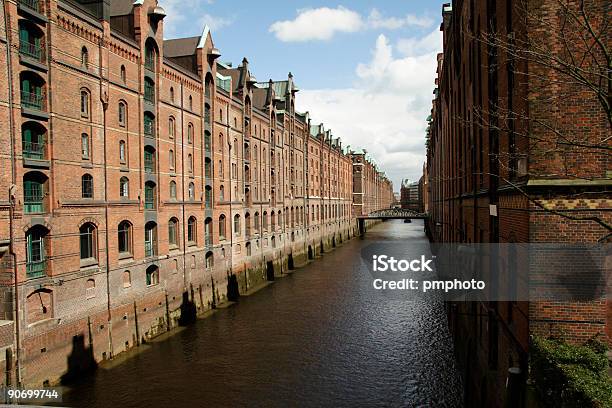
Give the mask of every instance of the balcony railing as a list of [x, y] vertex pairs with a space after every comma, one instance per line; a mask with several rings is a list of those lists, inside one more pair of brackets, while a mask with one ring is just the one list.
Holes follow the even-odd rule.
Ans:
[[24, 200], [24, 213], [40, 213], [44, 212], [43, 198], [42, 195], [35, 194], [37, 195], [25, 195]]
[[145, 122], [144, 125], [144, 132], [145, 136], [154, 137], [155, 137], [155, 125], [153, 121], [149, 122]]
[[24, 41], [20, 41], [19, 48], [19, 52], [23, 55], [39, 62], [44, 63], [46, 55], [45, 52], [45, 48], [39, 45], [31, 43]]
[[146, 173], [153, 173], [154, 169], [154, 162], [152, 161], [145, 160], [144, 165], [144, 169]]
[[40, 93], [35, 93], [25, 92], [21, 91], [21, 102], [22, 106], [26, 108], [33, 109], [41, 111], [46, 111], [46, 99], [44, 95]]
[[22, 152], [24, 157], [32, 159], [36, 159], [43, 160], [45, 155], [44, 153], [45, 143], [28, 142], [24, 141], [23, 144], [23, 148]]
[[31, 10], [42, 14], [44, 10], [43, 11], [42, 1], [36, 0], [19, 0], [20, 5], [21, 5]]
[[209, 134], [206, 134], [205, 137], [204, 142], [205, 140], [205, 149], [206, 151], [210, 151], [211, 149], [211, 138]]
[[148, 257], [154, 256], [156, 251], [155, 252], [155, 247], [153, 242], [147, 241], [145, 241], [145, 256]]
[[36, 278], [41, 277], [45, 275], [46, 265], [46, 260], [40, 260], [42, 261], [28, 262], [26, 265], [26, 273], [28, 278]]
[[155, 102], [155, 91], [153, 87], [145, 87], [144, 94], [144, 99], [146, 102], [153, 103]]

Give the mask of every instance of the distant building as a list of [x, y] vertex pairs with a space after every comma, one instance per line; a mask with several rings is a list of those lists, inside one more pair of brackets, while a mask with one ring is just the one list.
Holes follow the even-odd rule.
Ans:
[[422, 202], [421, 186], [420, 182], [412, 182], [408, 178], [402, 181], [400, 193], [400, 204], [402, 209], [410, 209], [415, 211], [422, 212], [423, 207]]

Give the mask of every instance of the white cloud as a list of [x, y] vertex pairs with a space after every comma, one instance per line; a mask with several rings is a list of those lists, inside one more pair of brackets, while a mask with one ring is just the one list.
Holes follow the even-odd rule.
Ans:
[[442, 46], [442, 32], [437, 28], [426, 36], [421, 38], [404, 38], [397, 41], [397, 49], [406, 56], [409, 56], [422, 54], [440, 50]]
[[419, 17], [412, 14], [408, 14], [403, 17], [385, 17], [376, 9], [372, 9], [368, 17], [368, 26], [379, 30], [380, 28], [393, 30], [408, 26], [414, 26], [424, 28], [430, 27], [433, 21], [430, 17]]
[[[379, 166], [393, 180], [395, 190], [399, 191], [400, 179], [407, 178], [417, 180], [421, 176], [423, 163], [425, 159], [425, 140], [426, 118], [430, 112], [436, 65], [436, 49], [421, 54], [397, 57], [393, 54], [395, 50], [384, 35], [380, 35], [377, 39], [370, 62], [359, 64], [356, 68], [357, 81], [351, 88], [341, 89], [301, 90], [298, 96], [299, 110], [309, 110], [314, 124], [322, 122], [331, 129], [334, 135], [342, 138], [344, 146], [350, 145], [352, 149], [365, 148]], [[415, 43], [425, 40], [414, 38]]]
[[385, 17], [376, 9], [372, 9], [369, 15], [365, 18], [357, 12], [338, 5], [337, 9], [326, 7], [302, 9], [297, 11], [297, 16], [292, 20], [275, 21], [269, 28], [269, 32], [273, 32], [277, 39], [284, 42], [303, 42], [317, 40], [329, 40], [337, 33], [348, 33], [371, 29], [382, 29], [393, 30], [405, 27], [412, 26], [423, 28], [429, 27], [433, 22], [429, 17], [418, 17], [411, 14], [401, 17]]
[[206, 23], [213, 31], [218, 30], [229, 25], [233, 22], [231, 19], [212, 15], [205, 12], [207, 5], [213, 4], [214, 0], [163, 0], [159, 3], [165, 10], [167, 15], [164, 21], [164, 38], [174, 38], [184, 31], [185, 26], [195, 26], [195, 32], [200, 32]]
[[312, 40], [327, 40], [332, 38], [336, 32], [352, 32], [359, 31], [362, 27], [363, 23], [360, 14], [340, 6], [334, 9], [326, 7], [314, 9], [308, 9], [298, 10], [298, 16], [293, 20], [277, 21], [270, 26], [269, 31], [274, 33], [279, 40], [286, 42], [300, 42]]

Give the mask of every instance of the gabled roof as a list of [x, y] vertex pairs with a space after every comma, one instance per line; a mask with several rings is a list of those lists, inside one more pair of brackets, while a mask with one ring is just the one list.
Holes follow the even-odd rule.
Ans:
[[171, 58], [171, 57], [186, 56], [194, 55], [198, 44], [200, 40], [200, 35], [195, 37], [182, 38], [176, 39], [164, 40], [163, 47], [164, 45], [164, 56]]

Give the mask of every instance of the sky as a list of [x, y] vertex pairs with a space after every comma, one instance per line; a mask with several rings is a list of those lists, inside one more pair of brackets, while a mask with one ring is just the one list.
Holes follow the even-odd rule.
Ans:
[[163, 24], [166, 39], [200, 35], [205, 24], [210, 27], [215, 46], [221, 51], [221, 62], [232, 62], [235, 67], [246, 57], [252, 74], [260, 81], [285, 80], [290, 71], [299, 89], [296, 99], [296, 111], [308, 111], [314, 124], [322, 123], [353, 150], [364, 149], [393, 182], [397, 192], [403, 179], [419, 180], [425, 158], [425, 131], [433, 94], [437, 52], [441, 52], [442, 38], [440, 28], [442, 1], [434, 0], [371, 1], [353, 0], [344, 2], [322, 1], [164, 0], [159, 0], [167, 14]]

